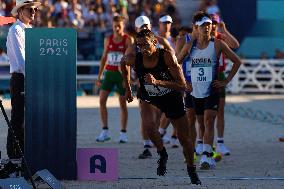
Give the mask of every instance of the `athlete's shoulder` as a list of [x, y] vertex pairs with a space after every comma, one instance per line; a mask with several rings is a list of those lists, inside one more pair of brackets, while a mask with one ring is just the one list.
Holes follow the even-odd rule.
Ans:
[[170, 62], [168, 61], [173, 62], [171, 61], [177, 62], [177, 59], [175, 55], [171, 50], [165, 49], [160, 49], [161, 52], [163, 52], [164, 59], [166, 62]]

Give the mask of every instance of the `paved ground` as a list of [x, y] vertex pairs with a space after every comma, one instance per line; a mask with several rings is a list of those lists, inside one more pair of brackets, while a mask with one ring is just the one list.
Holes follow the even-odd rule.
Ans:
[[[87, 182], [73, 181], [62, 181], [67, 188], [74, 189], [116, 189], [161, 188], [192, 188], [233, 189], [284, 189], [284, 143], [278, 142], [278, 137], [284, 134], [284, 123], [277, 125], [272, 124], [267, 121], [263, 121], [253, 120], [230, 113], [226, 113], [226, 130], [225, 139], [226, 145], [232, 150], [232, 155], [223, 159], [217, 166], [215, 170], [205, 171], [198, 170], [200, 176], [203, 182], [202, 186], [192, 186], [186, 175], [185, 165], [181, 154], [181, 148], [173, 149], [168, 146], [169, 157], [168, 174], [164, 177], [157, 177], [155, 174], [157, 156], [154, 149], [152, 149], [153, 156], [152, 159], [140, 160], [137, 157], [142, 150], [141, 138], [139, 132], [140, 119], [138, 111], [137, 102], [131, 103], [129, 109], [129, 126], [128, 131], [129, 143], [125, 144], [117, 144], [119, 133], [119, 116], [118, 99], [114, 98], [109, 99], [109, 124], [112, 140], [105, 143], [96, 143], [95, 138], [100, 132], [98, 101], [98, 97], [78, 97], [78, 147], [114, 147], [119, 149], [119, 180], [112, 182], [103, 182], [91, 181]], [[229, 106], [233, 104], [245, 109], [250, 108], [256, 111], [260, 110], [264, 112], [269, 112], [273, 115], [283, 115], [284, 95], [250, 95], [246, 96], [242, 95], [230, 96], [227, 99]], [[0, 116], [0, 148], [5, 158], [5, 138], [7, 131], [3, 116]], [[10, 112], [9, 101], [3, 101], [9, 116]]]

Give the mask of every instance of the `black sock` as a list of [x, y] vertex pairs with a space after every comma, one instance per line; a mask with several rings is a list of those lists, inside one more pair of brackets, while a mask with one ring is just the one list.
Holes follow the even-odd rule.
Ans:
[[126, 133], [126, 130], [125, 129], [121, 129], [122, 134], [123, 133]]
[[163, 149], [161, 151], [157, 151], [157, 152], [161, 157], [168, 156], [167, 152], [164, 146]]
[[106, 127], [103, 127], [103, 130], [108, 130], [108, 129], [107, 125]]

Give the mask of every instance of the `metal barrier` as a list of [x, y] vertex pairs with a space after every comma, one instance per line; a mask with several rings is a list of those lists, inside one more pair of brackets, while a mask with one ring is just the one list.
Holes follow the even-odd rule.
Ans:
[[[79, 95], [82, 91], [84, 91], [88, 94], [96, 94], [98, 93], [98, 89], [95, 85], [95, 81], [97, 80], [98, 73], [94, 72], [95, 73], [83, 73], [77, 74], [77, 83]], [[1, 62], [0, 60], [0, 91], [2, 91], [5, 93], [9, 92], [9, 82], [10, 78], [9, 69], [9, 63], [7, 62]], [[99, 67], [100, 63], [99, 61], [78, 61], [77, 64], [77, 68], [86, 67]]]
[[[77, 67], [93, 67], [91, 66], [97, 67], [95, 66], [99, 67], [100, 63], [99, 61], [78, 61], [77, 63]], [[78, 74], [77, 76], [77, 80], [82, 81], [86, 81], [90, 80], [91, 81], [95, 81], [97, 78], [97, 74]], [[10, 79], [10, 74], [8, 73], [0, 73], [0, 80], [5, 80]], [[9, 63], [7, 62], [0, 62], [0, 67], [9, 67]]]
[[[279, 93], [284, 94], [284, 60], [266, 60], [246, 59], [241, 60], [243, 63], [240, 68], [238, 72], [228, 86], [226, 91], [233, 93]], [[78, 74], [77, 79], [78, 83], [93, 82], [97, 79], [97, 73], [87, 73], [85, 74]], [[99, 61], [77, 61], [77, 67], [99, 67]], [[0, 81], [9, 79], [10, 77], [9, 73], [0, 73]], [[0, 62], [0, 68], [4, 66], [9, 66], [8, 62]], [[228, 60], [227, 72], [231, 69], [232, 65]]]
[[[238, 93], [284, 93], [284, 60], [262, 60], [246, 59], [241, 60], [243, 63], [235, 76], [227, 88], [227, 92]], [[231, 70], [232, 65], [228, 60], [227, 70]]]

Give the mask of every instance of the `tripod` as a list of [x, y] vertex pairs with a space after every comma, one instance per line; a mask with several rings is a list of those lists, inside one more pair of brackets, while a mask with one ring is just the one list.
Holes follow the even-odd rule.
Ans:
[[28, 177], [33, 187], [33, 189], [36, 189], [36, 186], [31, 174], [31, 172], [29, 168], [25, 157], [22, 150], [18, 139], [14, 131], [14, 130], [11, 125], [7, 115], [5, 111], [4, 107], [2, 103], [2, 101], [0, 98], [0, 107], [3, 114], [6, 122], [12, 134], [14, 140], [16, 144], [17, 149], [18, 148], [22, 161], [23, 165], [27, 172]]

